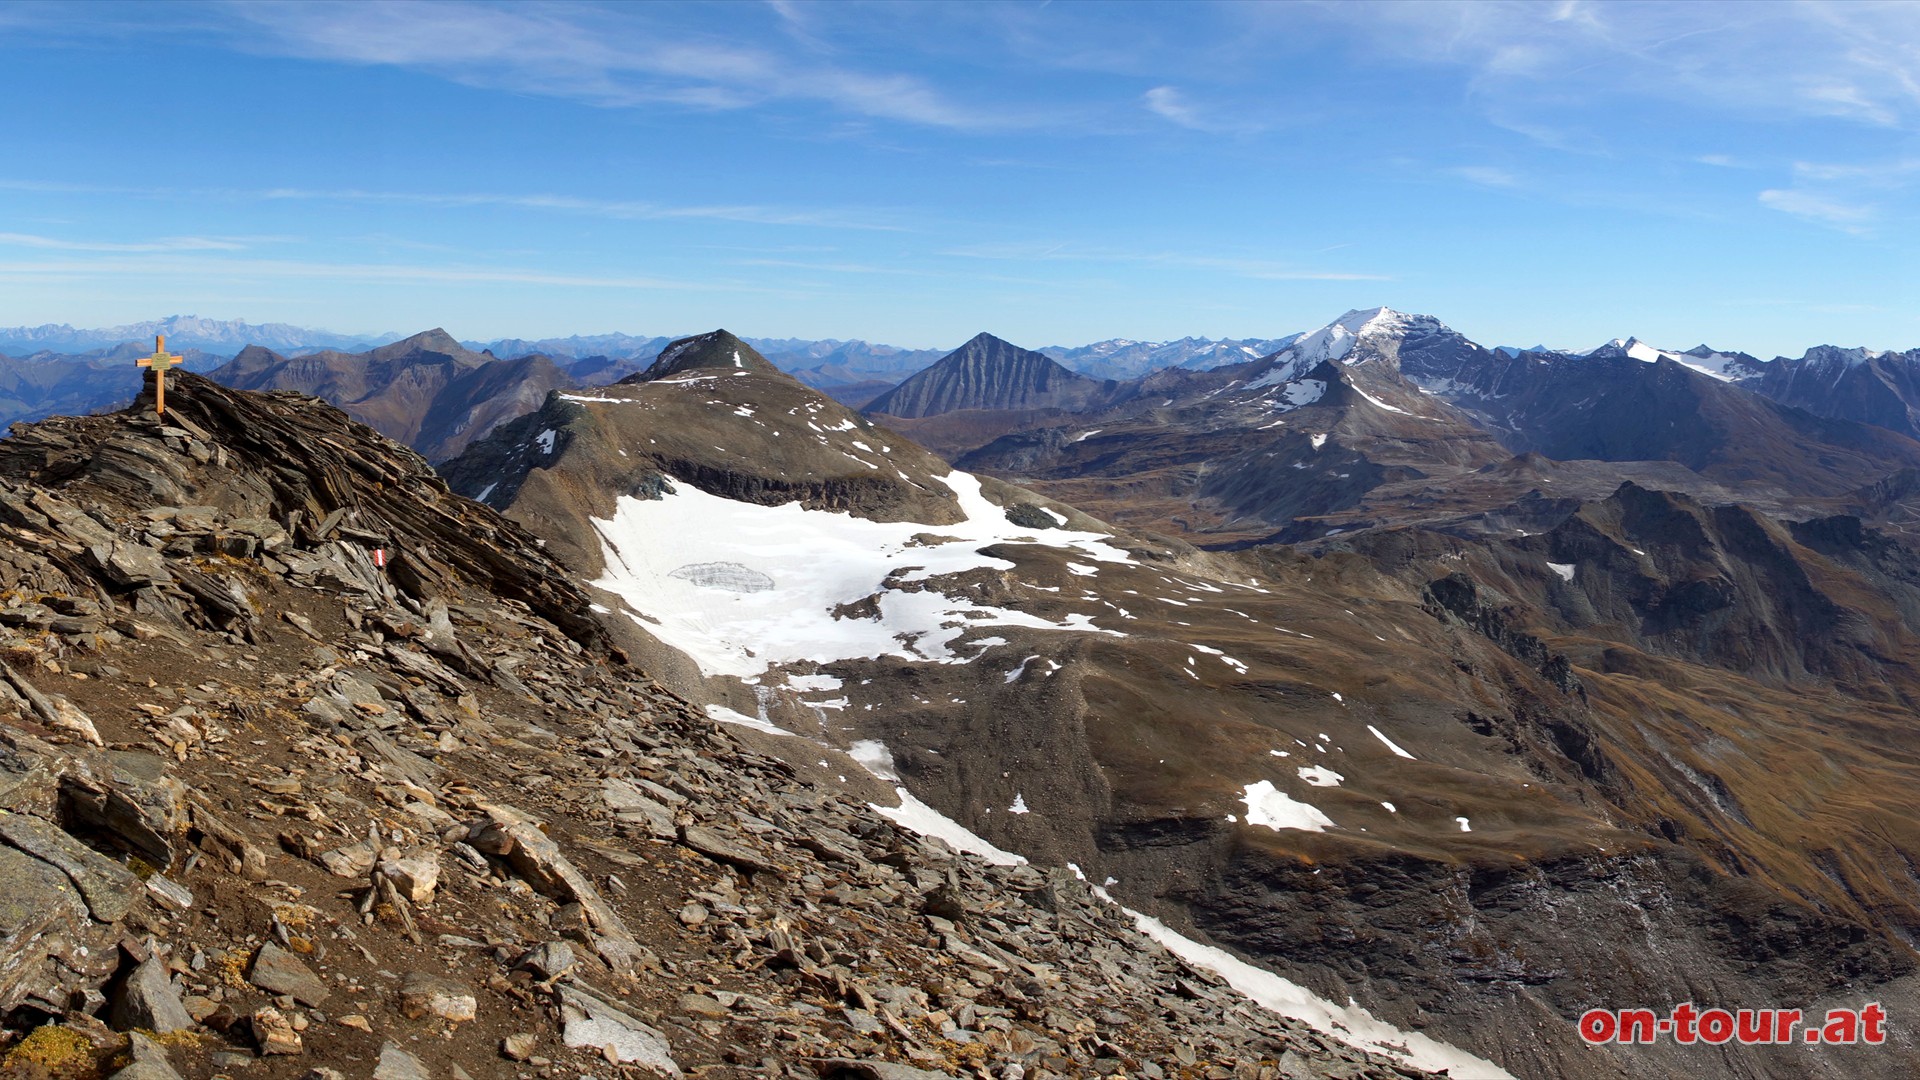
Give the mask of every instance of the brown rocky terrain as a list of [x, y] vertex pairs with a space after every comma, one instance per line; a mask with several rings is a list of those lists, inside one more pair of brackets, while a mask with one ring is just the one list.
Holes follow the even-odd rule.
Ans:
[[546, 357], [534, 354], [506, 360], [468, 350], [443, 330], [435, 329], [360, 354], [326, 350], [290, 358], [258, 346], [250, 346], [208, 375], [221, 383], [245, 390], [291, 390], [323, 398], [387, 436], [409, 445], [433, 462], [448, 459], [499, 424], [536, 408], [551, 389], [575, 387], [577, 380]]
[[[958, 409], [913, 421], [1030, 489], [968, 474], [785, 376], [724, 331], [672, 343], [650, 369], [608, 389], [555, 392], [433, 475], [421, 460], [312, 401], [182, 381], [177, 427], [132, 413], [34, 425], [0, 446], [0, 523], [8, 532], [3, 683], [15, 699], [3, 840], [23, 884], [5, 905], [25, 949], [0, 960], [16, 1068], [169, 1068], [186, 1075], [461, 1075], [606, 1075], [608, 1054], [667, 1053], [687, 1075], [976, 1075], [1393, 1075], [1342, 1040], [1397, 1051], [1329, 1003], [1354, 998], [1387, 1023], [1467, 1049], [1521, 1076], [1906, 1076], [1920, 1055], [1900, 1021], [1916, 1000], [1912, 709], [1920, 576], [1906, 440], [1784, 409], [1674, 365], [1623, 358], [1617, 393], [1535, 358], [1481, 394], [1465, 376], [1504, 362], [1421, 317], [1362, 311], [1253, 365], [1150, 376], [1154, 391], [1104, 411]], [[1885, 1047], [1583, 1047], [1572, 1030], [1583, 1009], [1684, 1002], [1815, 1009], [1879, 999], [1896, 1021]], [[1292, 979], [1319, 1033], [1260, 1010], [1139, 937], [1112, 898]], [[1575, 443], [1623, 407], [1646, 420], [1583, 460], [1521, 453], [1539, 416], [1564, 416]], [[172, 994], [192, 1025], [148, 1043], [120, 1037]], [[993, 854], [987, 864], [891, 824], [890, 816]], [[330, 995], [317, 1005], [289, 989], [306, 974]]]
[[[1461, 1046], [1524, 1076], [1900, 1076], [1920, 1061], [1909, 1035], [1881, 1048], [1586, 1048], [1572, 1022], [1592, 1006], [1915, 1004], [1913, 867], [1920, 836], [1901, 798], [1920, 766], [1908, 737], [1912, 556], [1879, 522], [1898, 516], [1898, 482], [1834, 497], [1773, 492], [1755, 506], [1728, 505], [1734, 488], [1671, 460], [1614, 464], [1513, 457], [1460, 412], [1401, 375], [1384, 352], [1218, 373], [1205, 391], [1149, 401], [1119, 444], [1077, 425], [1041, 448], [1087, 475], [1022, 487], [988, 482], [938, 522], [895, 499], [848, 499], [840, 488], [779, 488], [777, 478], [859, 455], [809, 428], [830, 403], [771, 373], [716, 376], [696, 395], [666, 372], [560, 416], [500, 432], [448, 468], [458, 491], [513, 479], [520, 494], [489, 498], [535, 534], [632, 627], [613, 631], [677, 690], [744, 725], [796, 767], [843, 748], [896, 770], [907, 790], [999, 847], [1079, 869], [1129, 905], [1254, 959], [1333, 1001], [1352, 996], [1386, 1020]], [[1299, 546], [1240, 541], [1211, 552], [1172, 538], [1179, 503], [1211, 516], [1188, 540], [1260, 539], [1302, 508], [1303, 490], [1329, 508]], [[908, 463], [902, 484], [961, 492], [968, 484], [875, 427], [857, 438]], [[766, 538], [784, 536], [819, 565], [846, 559], [842, 588], [821, 611], [808, 566]], [[925, 523], [905, 544], [853, 521]], [[845, 534], [875, 537], [871, 564], [833, 546]], [[840, 651], [792, 647], [796, 624]], [[1328, 484], [1371, 463], [1379, 473], [1342, 490]], [[660, 421], [633, 405], [643, 398], [678, 410]], [[696, 431], [662, 458], [666, 431]], [[1208, 477], [1242, 478], [1195, 500]], [[935, 624], [909, 617], [938, 601]], [[759, 603], [757, 624], [729, 615]]]
[[239, 392], [179, 373], [162, 422], [144, 397], [128, 412], [23, 427], [0, 450], [0, 1002], [0, 1070], [26, 1077], [563, 1077], [645, 1075], [724, 1077], [1387, 1077], [1420, 1075], [1263, 1011], [1134, 932], [1121, 913], [1062, 870], [986, 863], [893, 825], [865, 803], [886, 793], [843, 756], [815, 748], [803, 769], [742, 741], [759, 737], [713, 722], [630, 663], [583, 591], [521, 527], [450, 491], [419, 456], [311, 398]]

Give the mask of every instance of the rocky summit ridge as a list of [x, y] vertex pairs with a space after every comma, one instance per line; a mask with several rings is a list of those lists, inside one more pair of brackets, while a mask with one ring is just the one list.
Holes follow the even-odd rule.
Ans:
[[985, 863], [879, 817], [858, 788], [825, 787], [744, 743], [634, 668], [601, 629], [591, 602], [522, 528], [449, 490], [417, 455], [309, 397], [241, 392], [178, 373], [164, 421], [142, 399], [126, 412], [24, 426], [0, 447], [0, 1043], [0, 1070], [23, 1077], [637, 1077], [941, 1077], [1416, 1077], [1419, 1071], [1359, 1052], [1264, 1011], [1135, 932], [1126, 916], [1065, 871]]

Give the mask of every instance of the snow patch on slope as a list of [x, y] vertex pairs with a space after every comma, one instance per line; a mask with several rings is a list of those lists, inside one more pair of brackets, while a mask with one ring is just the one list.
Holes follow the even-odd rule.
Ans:
[[1404, 415], [1411, 415], [1408, 411], [1384, 402], [1368, 394], [1357, 386], [1352, 386], [1353, 391], [1367, 402], [1383, 410]]
[[1636, 338], [1615, 339], [1602, 348], [1612, 347], [1620, 349], [1628, 357], [1649, 364], [1666, 359], [1721, 381], [1732, 382], [1761, 374], [1753, 359], [1737, 354], [1722, 353], [1703, 346], [1683, 352], [1657, 348]]
[[[1396, 1029], [1357, 1005], [1338, 1006], [1275, 974], [1252, 965], [1215, 946], [1204, 945], [1176, 933], [1155, 918], [1122, 906], [1138, 931], [1187, 962], [1221, 976], [1231, 987], [1260, 1007], [1307, 1024], [1332, 1038], [1430, 1071], [1451, 1070], [1453, 1075], [1491, 1080], [1514, 1080], [1512, 1075], [1491, 1062], [1422, 1034]], [[919, 835], [936, 837], [961, 850], [974, 853], [999, 866], [1026, 863], [1025, 857], [1004, 851], [914, 798], [903, 786], [895, 788], [902, 806], [890, 809], [869, 803], [871, 809]], [[890, 752], [878, 741], [855, 742], [849, 753], [882, 779], [897, 780]], [[1104, 901], [1114, 902], [1104, 888], [1088, 884], [1091, 891]], [[1078, 866], [1069, 862], [1067, 866], [1083, 883], [1088, 879]], [[1270, 782], [1249, 786], [1250, 793], [1261, 787], [1272, 790]], [[1024, 798], [1016, 796], [1015, 808], [1024, 808]], [[1250, 814], [1249, 823], [1262, 824]]]
[[789, 736], [796, 734], [776, 725], [763, 717], [750, 717], [737, 711], [715, 704], [707, 704], [704, 709], [709, 718], [719, 722], [748, 728], [770, 734]]
[[1289, 829], [1318, 832], [1334, 826], [1334, 822], [1316, 807], [1293, 799], [1275, 788], [1271, 781], [1263, 780], [1246, 786], [1242, 800], [1247, 806], [1246, 822], [1251, 825], [1262, 825], [1274, 830]]
[[1373, 725], [1369, 724], [1366, 728], [1395, 755], [1403, 758], [1414, 759], [1414, 756], [1395, 743]]
[[872, 803], [868, 804], [874, 811], [919, 835], [937, 837], [955, 849], [976, 854], [991, 864], [1005, 866], [1026, 864], [1028, 859], [1000, 849], [916, 798], [904, 787], [896, 786], [895, 791], [901, 803], [897, 808], [886, 808]]
[[1402, 1031], [1378, 1019], [1359, 1005], [1338, 1006], [1273, 973], [1256, 967], [1215, 946], [1201, 944], [1176, 933], [1155, 918], [1123, 907], [1141, 932], [1187, 962], [1218, 974], [1232, 987], [1266, 1009], [1303, 1022], [1350, 1045], [1399, 1059], [1428, 1071], [1450, 1070], [1451, 1075], [1489, 1080], [1512, 1080], [1512, 1075], [1491, 1062], [1421, 1034]]
[[[734, 502], [670, 480], [674, 492], [654, 501], [622, 496], [611, 519], [596, 519], [605, 569], [596, 585], [622, 597], [643, 629], [695, 659], [705, 675], [757, 676], [773, 664], [893, 656], [914, 660], [960, 663], [953, 646], [969, 629], [996, 626], [1124, 635], [1092, 624], [1092, 614], [1070, 614], [1057, 623], [1022, 611], [988, 607], [930, 589], [907, 591], [890, 588], [979, 568], [1012, 569], [1013, 563], [981, 554], [983, 546], [1006, 543], [1040, 544], [1066, 550], [1092, 562], [1124, 563], [1133, 561], [1102, 534], [1062, 529], [1023, 530], [981, 494], [978, 478], [957, 471], [942, 479], [957, 496], [967, 520], [951, 525], [871, 522], [845, 513], [809, 510], [797, 502], [774, 507]], [[768, 584], [752, 592], [701, 586], [706, 575], [675, 576], [675, 570], [721, 564], [740, 567]], [[846, 607], [874, 597], [878, 616], [848, 613]]]

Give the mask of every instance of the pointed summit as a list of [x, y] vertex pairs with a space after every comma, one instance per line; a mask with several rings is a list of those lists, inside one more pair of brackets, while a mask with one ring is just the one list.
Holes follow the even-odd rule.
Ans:
[[1044, 354], [1020, 348], [984, 331], [931, 366], [869, 404], [867, 411], [914, 419], [961, 410], [1005, 410], [1070, 407], [1087, 401], [1104, 384], [1075, 373]]
[[763, 373], [782, 374], [755, 349], [727, 330], [718, 329], [708, 333], [673, 341], [664, 348], [651, 366], [644, 371], [626, 378], [621, 382], [644, 382], [692, 371], [748, 370]]
[[444, 329], [437, 327], [374, 349], [366, 354], [369, 360], [376, 361], [444, 356], [459, 362], [480, 362], [486, 359], [463, 346]]

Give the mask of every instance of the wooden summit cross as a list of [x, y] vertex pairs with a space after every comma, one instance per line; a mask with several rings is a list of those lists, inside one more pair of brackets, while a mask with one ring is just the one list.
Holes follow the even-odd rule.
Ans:
[[139, 358], [136, 362], [138, 367], [154, 369], [156, 385], [156, 415], [164, 416], [165, 409], [164, 396], [166, 371], [175, 365], [183, 362], [183, 356], [167, 353], [164, 348], [164, 335], [157, 335], [155, 350], [151, 356]]

